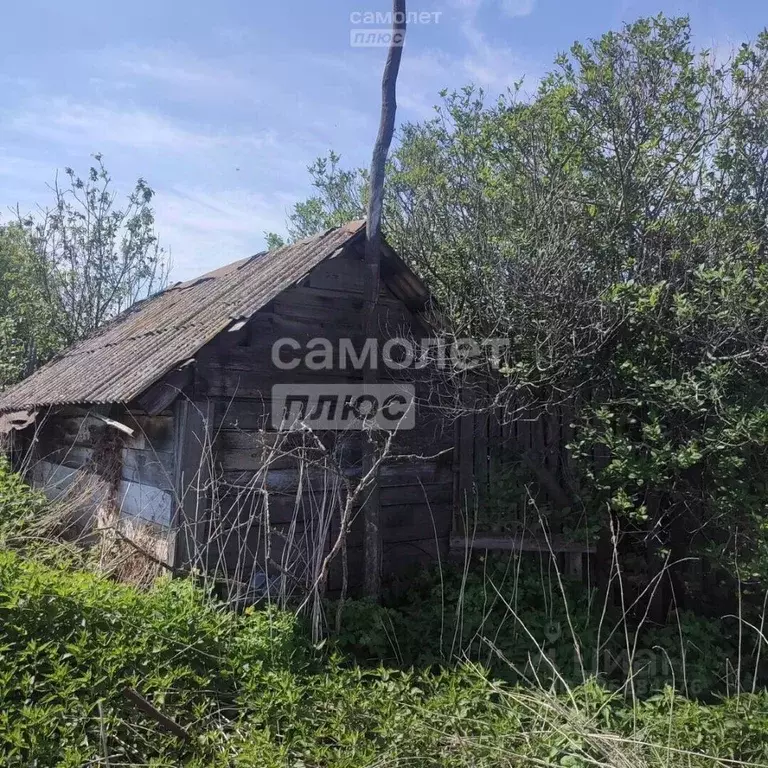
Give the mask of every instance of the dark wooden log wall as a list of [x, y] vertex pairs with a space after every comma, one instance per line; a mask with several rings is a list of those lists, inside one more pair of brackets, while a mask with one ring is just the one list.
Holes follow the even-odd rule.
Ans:
[[[291, 383], [360, 383], [361, 371], [339, 369], [312, 371], [303, 364], [290, 371], [278, 371], [271, 363], [272, 342], [282, 337], [294, 338], [303, 345], [315, 336], [331, 340], [338, 351], [338, 339], [351, 338], [357, 350], [361, 349], [360, 316], [362, 309], [363, 265], [357, 254], [347, 253], [323, 263], [298, 285], [286, 290], [236, 332], [223, 334], [198, 354], [191, 397], [196, 401], [209, 400], [213, 405], [212, 431], [217, 473], [212, 509], [211, 563], [243, 575], [243, 557], [264, 562], [268, 551], [271, 569], [287, 557], [296, 576], [309, 569], [320, 540], [326, 551], [339, 532], [338, 501], [343, 489], [331, 468], [339, 462], [353, 484], [360, 471], [362, 450], [361, 433], [324, 433], [320, 439], [335, 459], [329, 463], [317, 452], [270, 430], [269, 409], [272, 385]], [[429, 410], [429, 382], [416, 382], [421, 405], [417, 411], [418, 429], [400, 432], [393, 444], [396, 455], [381, 472], [385, 578], [393, 579], [410, 566], [446, 555], [451, 524], [453, 428]], [[411, 311], [382, 284], [378, 314], [381, 339], [426, 335]], [[353, 590], [360, 586], [362, 575], [362, 520], [356, 515], [348, 538], [349, 586]], [[327, 586], [332, 591], [341, 588], [340, 564], [333, 565]], [[328, 496], [336, 498], [335, 515], [328, 515]], [[270, 535], [265, 535], [264, 511], [268, 502]], [[391, 376], [413, 378], [413, 372], [401, 372]], [[276, 445], [280, 455], [269, 452]], [[286, 554], [286, 541], [293, 551]]]

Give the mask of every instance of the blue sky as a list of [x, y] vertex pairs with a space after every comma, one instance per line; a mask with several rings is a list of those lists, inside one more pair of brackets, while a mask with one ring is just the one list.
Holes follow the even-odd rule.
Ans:
[[[264, 230], [283, 231], [287, 209], [310, 192], [306, 166], [333, 147], [348, 164], [367, 165], [377, 125], [380, 74], [386, 50], [350, 46], [353, 12], [389, 10], [389, 0], [289, 0], [268, 3], [261, 0], [134, 0], [124, 3], [89, 0], [26, 0], [4, 6], [0, 75], [0, 204], [3, 213], [18, 202], [25, 211], [50, 199], [46, 187], [57, 169], [68, 165], [85, 172], [93, 152], [102, 152], [119, 189], [127, 189], [137, 176], [144, 176], [156, 191], [157, 228], [164, 245], [171, 250], [175, 279], [184, 279], [264, 248]], [[761, 0], [423, 0], [409, 0], [409, 10], [438, 13], [437, 22], [409, 26], [399, 85], [399, 121], [428, 116], [440, 90], [475, 82], [493, 95], [523, 76], [526, 90], [532, 90], [559, 50], [641, 16], [660, 12], [690, 15], [698, 42], [721, 50], [755, 37], [768, 20]]]

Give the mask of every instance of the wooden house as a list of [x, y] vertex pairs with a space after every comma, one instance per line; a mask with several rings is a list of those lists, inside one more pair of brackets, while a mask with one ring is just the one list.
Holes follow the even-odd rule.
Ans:
[[[273, 360], [275, 340], [287, 337], [301, 344], [320, 336], [335, 345], [343, 340], [362, 341], [364, 222], [353, 222], [299, 242], [234, 263], [140, 301], [93, 336], [69, 348], [24, 381], [0, 395], [0, 424], [17, 432], [16, 449], [31, 452], [31, 480], [55, 498], [92, 479], [101, 490], [92, 505], [124, 519], [140, 520], [172, 535], [168, 557], [175, 566], [214, 569], [246, 585], [278, 575], [305, 585], [337, 541], [345, 495], [361, 475], [362, 431], [315, 434], [302, 430], [284, 434], [271, 422], [270, 393], [275, 384], [345, 384], [361, 382], [361, 371], [313, 366], [300, 358], [290, 370], [277, 369]], [[446, 555], [456, 497], [453, 425], [429, 407], [429, 382], [420, 382], [415, 428], [398, 434], [378, 473], [376, 498], [381, 510], [384, 579], [391, 579], [410, 566]], [[381, 287], [376, 316], [381, 339], [424, 334], [431, 297], [421, 281], [385, 243], [381, 255]], [[352, 592], [362, 579], [363, 543], [360, 509], [367, 497], [357, 499], [344, 544], [345, 568], [336, 557], [323, 587], [338, 590], [345, 571]]]

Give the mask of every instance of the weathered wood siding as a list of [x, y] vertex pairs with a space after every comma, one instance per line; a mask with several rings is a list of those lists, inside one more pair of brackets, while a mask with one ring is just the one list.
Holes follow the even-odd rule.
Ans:
[[[210, 559], [215, 566], [243, 575], [243, 563], [257, 560], [274, 570], [289, 567], [300, 579], [339, 535], [338, 511], [344, 490], [311, 446], [300, 444], [302, 438], [273, 432], [270, 423], [270, 394], [274, 384], [313, 383], [362, 383], [361, 371], [340, 369], [336, 359], [331, 370], [311, 370], [302, 362], [291, 371], [278, 370], [270, 361], [274, 341], [287, 336], [303, 345], [296, 357], [303, 357], [307, 341], [319, 337], [330, 340], [336, 353], [340, 339], [351, 339], [356, 350], [362, 349], [363, 267], [358, 254], [343, 254], [319, 266], [298, 285], [287, 289], [236, 332], [222, 334], [198, 354], [191, 397], [208, 400], [213, 403], [213, 442], [218, 481], [212, 506]], [[394, 444], [396, 453], [407, 458], [390, 460], [381, 475], [385, 577], [394, 577], [410, 565], [446, 555], [451, 524], [453, 428], [428, 409], [429, 389], [427, 381], [417, 381], [417, 429], [400, 432]], [[381, 344], [391, 337], [425, 336], [417, 317], [383, 285], [377, 310]], [[353, 483], [359, 475], [362, 455], [362, 433], [326, 433], [319, 437]], [[357, 514], [347, 540], [350, 589], [360, 585], [362, 574], [362, 518]], [[327, 586], [333, 591], [341, 587], [341, 565], [335, 563]], [[389, 374], [381, 368], [382, 379], [413, 379], [413, 371]]]
[[[78, 490], [94, 488], [93, 506], [100, 504], [106, 493], [111, 493], [121, 514], [165, 526], [170, 525], [173, 490], [172, 416], [168, 413], [152, 416], [133, 410], [120, 410], [119, 419], [135, 431], [132, 437], [117, 431], [85, 408], [66, 407], [49, 410], [34, 428], [34, 454], [31, 477], [34, 485], [43, 489], [51, 498], [60, 499], [67, 493], [72, 494], [76, 482]], [[107, 478], [99, 450], [108, 434], [115, 440], [118, 453], [109, 464], [114, 476]]]
[[[270, 425], [270, 400], [274, 384], [362, 383], [362, 371], [340, 368], [337, 357], [331, 370], [312, 370], [302, 362], [293, 370], [280, 370], [271, 363], [272, 345], [285, 336], [300, 342], [302, 359], [307, 341], [319, 337], [329, 340], [337, 354], [340, 339], [349, 339], [358, 354], [363, 346], [362, 325], [364, 272], [360, 254], [350, 251], [323, 263], [297, 284], [284, 291], [239, 328], [223, 333], [200, 350], [191, 366], [172, 372], [128, 407], [113, 406], [108, 414], [134, 429], [134, 436], [120, 435], [116, 498], [123, 514], [184, 529], [183, 539], [176, 535], [176, 564], [206, 567], [248, 584], [255, 569], [284, 574], [303, 585], [340, 534], [339, 512], [348, 491], [337, 470], [354, 486], [362, 467], [362, 432], [329, 432], [319, 435], [324, 448], [318, 452], [314, 436], [275, 432]], [[417, 428], [399, 433], [393, 443], [393, 455], [380, 472], [384, 576], [391, 579], [410, 566], [447, 556], [454, 488], [453, 430], [431, 406], [432, 390], [424, 372], [389, 372], [380, 366], [381, 381], [406, 380], [417, 386]], [[100, 477], [98, 447], [108, 426], [76, 407], [50, 411], [39, 434], [36, 476], [39, 483], [54, 491], [79, 474]], [[392, 337], [420, 339], [428, 335], [419, 318], [382, 283], [378, 306], [379, 350]], [[362, 582], [362, 521], [357, 501], [346, 547], [350, 590]], [[331, 591], [341, 588], [341, 562], [335, 562], [327, 586]], [[181, 394], [168, 409], [152, 416], [146, 411], [168, 406], [168, 388]], [[189, 431], [190, 416], [205, 413], [194, 434]], [[189, 494], [190, 477], [196, 478], [194, 492]], [[202, 431], [207, 445], [199, 446]]]
[[133, 437], [125, 436], [122, 450], [121, 479], [118, 498], [123, 514], [165, 526], [170, 526], [175, 503], [174, 470], [173, 415], [171, 410], [152, 416], [132, 408], [122, 419], [135, 431]]
[[[598, 541], [589, 540], [586, 529], [573, 531], [573, 522], [585, 523], [585, 517], [569, 514], [578, 495], [568, 445], [572, 438], [573, 406], [565, 403], [545, 406], [521, 408], [511, 413], [498, 408], [481, 408], [462, 417], [459, 422], [456, 442], [458, 477], [452, 548], [462, 557], [468, 549], [539, 552], [548, 559], [554, 552], [562, 570], [573, 576], [582, 576], [592, 564]], [[599, 460], [596, 448], [592, 459]]]
[[29, 479], [34, 486], [40, 489], [53, 501], [72, 501], [66, 507], [68, 518], [66, 522], [76, 529], [85, 529], [92, 525], [99, 508], [109, 496], [109, 489], [93, 466], [94, 447], [99, 441], [104, 423], [86, 415], [80, 409], [66, 408], [51, 409], [40, 418], [37, 423], [26, 430], [25, 442], [31, 454]]

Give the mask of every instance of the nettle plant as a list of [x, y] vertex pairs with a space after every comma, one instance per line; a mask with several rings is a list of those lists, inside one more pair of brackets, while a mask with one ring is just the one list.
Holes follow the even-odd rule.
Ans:
[[42, 492], [34, 490], [27, 485], [18, 473], [13, 472], [9, 460], [4, 456], [0, 456], [0, 542], [5, 540], [24, 531], [26, 527], [42, 515], [46, 509], [47, 501]]

